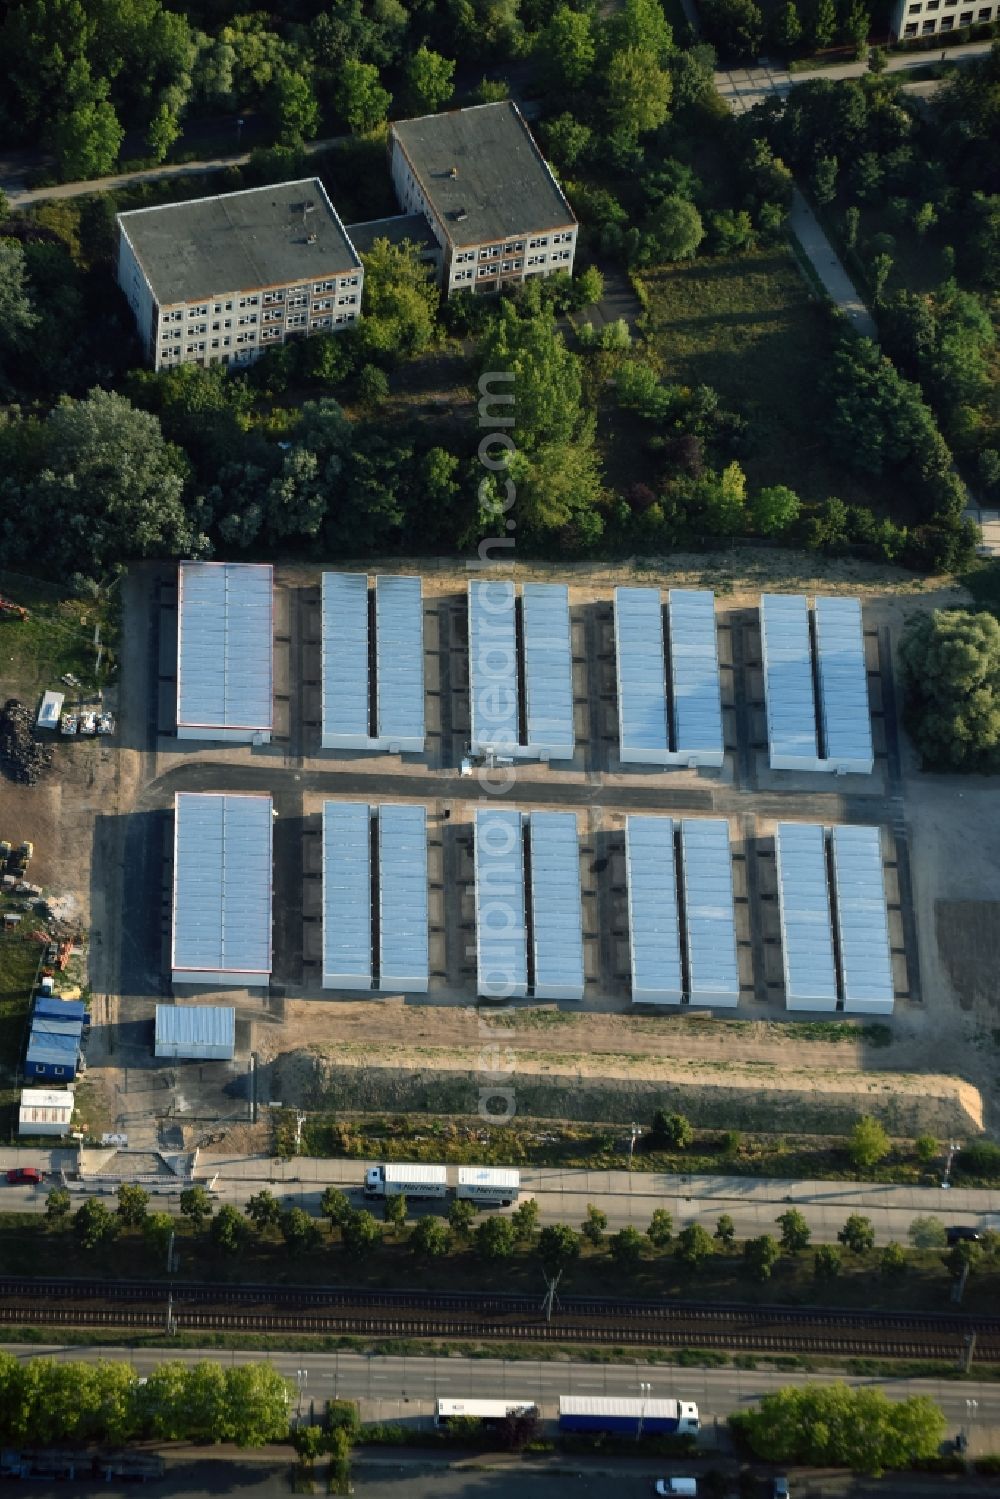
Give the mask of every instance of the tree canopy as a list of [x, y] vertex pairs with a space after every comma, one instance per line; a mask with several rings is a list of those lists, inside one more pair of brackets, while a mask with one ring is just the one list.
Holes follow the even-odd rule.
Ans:
[[917, 614], [908, 621], [899, 646], [905, 702], [904, 721], [926, 768], [935, 770], [994, 772], [1000, 769], [1000, 624], [992, 614], [949, 610]]
[[879, 1389], [835, 1384], [784, 1388], [762, 1398], [759, 1409], [732, 1418], [758, 1458], [777, 1463], [800, 1462], [814, 1467], [847, 1466], [857, 1472], [879, 1476], [888, 1468], [907, 1468], [915, 1461], [936, 1456], [945, 1432], [945, 1415], [928, 1397], [914, 1396], [902, 1401], [891, 1400]]

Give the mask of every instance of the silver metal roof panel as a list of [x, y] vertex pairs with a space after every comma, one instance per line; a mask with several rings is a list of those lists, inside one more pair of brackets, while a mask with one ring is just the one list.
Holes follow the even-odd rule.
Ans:
[[633, 1002], [680, 1004], [683, 992], [678, 920], [673, 822], [669, 817], [632, 816], [626, 817], [626, 861]]
[[522, 592], [527, 727], [526, 740], [528, 746], [539, 751], [546, 759], [572, 759], [575, 747], [572, 651], [568, 586], [526, 583]]
[[836, 1010], [838, 996], [833, 946], [825, 831], [819, 824], [781, 823], [776, 827], [775, 840], [787, 1009]]
[[740, 988], [737, 952], [729, 823], [724, 819], [684, 819], [681, 823], [681, 842], [690, 1003], [736, 1006], [739, 1000]]
[[870, 775], [874, 762], [861, 602], [856, 598], [817, 596], [814, 613], [819, 686], [825, 758], [833, 769]]
[[420, 805], [385, 803], [380, 806], [378, 818], [379, 874], [379, 989], [399, 989], [409, 992], [427, 992], [429, 982], [428, 919], [428, 862], [426, 808]]
[[177, 730], [214, 729], [268, 733], [273, 729], [273, 568], [268, 564], [181, 562], [178, 568]]
[[476, 810], [474, 826], [474, 850], [477, 958], [477, 993], [488, 998], [524, 997], [527, 991], [528, 973], [522, 814], [517, 811], [491, 807]]
[[515, 755], [519, 742], [519, 726], [515, 608], [515, 589], [511, 581], [482, 579], [470, 581], [468, 597], [469, 624], [470, 738], [473, 752], [480, 753], [493, 749], [500, 754]]
[[531, 899], [535, 998], [581, 999], [585, 990], [578, 829], [574, 813], [532, 812], [529, 822], [529, 837], [531, 856]]
[[807, 600], [802, 595], [763, 594], [760, 603], [760, 618], [765, 696], [771, 767], [775, 769], [819, 769], [816, 714]]
[[322, 846], [323, 968], [323, 988], [371, 989], [373, 977], [371, 883], [370, 809], [367, 803], [324, 801], [323, 806]]
[[668, 594], [670, 654], [676, 750], [679, 756], [695, 759], [703, 765], [721, 766], [724, 758], [722, 709], [714, 594], [708, 590], [671, 589]]
[[198, 793], [183, 792], [175, 794], [172, 944], [171, 966], [175, 982], [266, 985], [271, 971], [272, 843], [272, 801], [269, 795]]
[[375, 580], [377, 731], [384, 747], [422, 754], [425, 742], [424, 665], [422, 584], [419, 576], [378, 575]]
[[231, 1058], [235, 1048], [235, 1008], [224, 1006], [157, 1004], [155, 1012], [154, 1051], [158, 1055], [161, 1048], [179, 1057], [190, 1056], [196, 1058], [206, 1052], [213, 1053], [226, 1051]]
[[366, 748], [370, 742], [369, 692], [369, 623], [367, 574], [324, 571], [322, 578], [322, 744], [324, 748]]
[[623, 763], [667, 763], [669, 758], [662, 608], [659, 590], [650, 588], [617, 587], [614, 594], [615, 638], [618, 696], [619, 754]]
[[837, 922], [844, 1004], [846, 1012], [891, 1013], [894, 1005], [894, 986], [884, 880], [880, 829], [874, 826], [839, 825], [832, 829], [832, 846]]

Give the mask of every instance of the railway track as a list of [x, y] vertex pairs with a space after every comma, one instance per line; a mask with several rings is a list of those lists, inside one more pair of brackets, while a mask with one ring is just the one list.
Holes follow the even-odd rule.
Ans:
[[544, 1321], [537, 1299], [516, 1295], [252, 1286], [224, 1287], [201, 1284], [167, 1286], [153, 1282], [116, 1282], [0, 1278], [0, 1326], [71, 1326], [152, 1330], [165, 1328], [168, 1311], [177, 1330], [416, 1339], [583, 1343], [653, 1347], [694, 1346], [733, 1352], [802, 1353], [913, 1359], [958, 1359], [969, 1333], [976, 1332], [976, 1360], [1000, 1363], [1000, 1318], [925, 1313], [883, 1313], [726, 1304], [672, 1303], [567, 1297], [551, 1323]]

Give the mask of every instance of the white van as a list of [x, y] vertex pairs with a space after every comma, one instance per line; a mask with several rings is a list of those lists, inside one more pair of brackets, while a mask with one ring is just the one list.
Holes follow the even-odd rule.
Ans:
[[693, 1477], [672, 1477], [658, 1480], [655, 1485], [655, 1491], [658, 1496], [685, 1496], [685, 1499], [697, 1499], [697, 1480]]

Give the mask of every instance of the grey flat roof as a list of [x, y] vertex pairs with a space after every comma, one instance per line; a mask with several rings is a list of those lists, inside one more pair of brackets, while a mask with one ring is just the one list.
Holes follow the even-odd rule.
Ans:
[[740, 988], [736, 941], [734, 901], [729, 823], [724, 819], [690, 818], [681, 820], [681, 844], [690, 1003], [734, 1005], [738, 1003]]
[[381, 990], [390, 988], [426, 992], [429, 978], [428, 898], [428, 863], [426, 809], [423, 805], [389, 804], [380, 805], [378, 825], [379, 869], [379, 983]]
[[618, 586], [614, 592], [615, 641], [617, 673], [620, 759], [624, 762], [663, 763], [669, 751], [662, 609], [659, 589]]
[[420, 576], [377, 575], [375, 581], [377, 733], [381, 740], [400, 744], [405, 748], [423, 750], [425, 734], [424, 667], [422, 582]]
[[721, 763], [724, 749], [714, 593], [708, 590], [670, 589], [668, 597], [671, 672], [676, 750], [679, 754], [704, 755]]
[[475, 898], [477, 958], [477, 992], [485, 997], [498, 998], [522, 997], [526, 994], [528, 974], [522, 815], [519, 811], [499, 808], [480, 808], [475, 813], [474, 838]]
[[519, 742], [519, 718], [514, 584], [508, 580], [482, 579], [470, 581], [468, 596], [468, 620], [471, 746], [475, 753], [492, 748], [503, 754], [514, 754]]
[[626, 862], [633, 1002], [680, 1003], [683, 993], [678, 921], [673, 822], [669, 817], [639, 816], [626, 817]]
[[892, 1013], [895, 995], [884, 881], [880, 829], [876, 826], [838, 825], [832, 829], [832, 844], [837, 922], [844, 1004], [846, 1012]]
[[423, 249], [441, 253], [441, 247], [431, 232], [426, 220], [421, 213], [413, 213], [393, 216], [346, 226], [345, 232], [359, 255], [367, 254], [378, 239], [385, 239], [395, 246], [408, 241]]
[[824, 827], [815, 824], [779, 823], [775, 835], [783, 957], [787, 1007], [834, 1011], [838, 998], [833, 946], [825, 835]]
[[339, 747], [349, 747], [352, 742], [363, 748], [369, 738], [369, 644], [368, 579], [365, 573], [324, 572], [322, 576], [321, 665], [322, 735], [334, 737]]
[[258, 977], [271, 972], [272, 840], [272, 800], [269, 795], [178, 792], [175, 797], [172, 946], [172, 969], [176, 977], [186, 972]]
[[360, 262], [321, 181], [316, 177], [122, 213], [118, 218], [160, 306], [340, 274], [359, 268]]
[[367, 803], [324, 801], [322, 818], [323, 987], [372, 988], [372, 919], [371, 896], [370, 809]]
[[526, 704], [526, 743], [555, 759], [571, 759], [575, 749], [572, 650], [568, 592], [568, 586], [525, 583], [522, 594]]
[[760, 603], [760, 616], [763, 668], [770, 761], [772, 768], [819, 769], [816, 713], [807, 599], [801, 595], [763, 594]]
[[816, 596], [814, 614], [820, 700], [824, 740], [824, 756], [833, 768], [865, 774], [871, 773], [874, 762], [864, 643], [862, 606], [858, 598]]
[[537, 998], [582, 999], [584, 991], [584, 970], [578, 829], [575, 813], [533, 812], [530, 816], [532, 938], [534, 959], [534, 993]]
[[575, 218], [515, 104], [509, 100], [392, 123], [391, 130], [444, 229], [454, 245], [476, 245], [533, 232], [575, 227]]
[[268, 564], [180, 562], [178, 572], [177, 723], [179, 727], [269, 730], [273, 727], [273, 568]]

